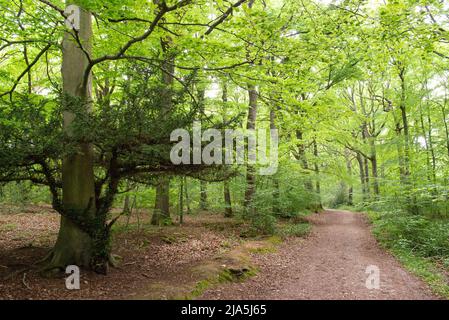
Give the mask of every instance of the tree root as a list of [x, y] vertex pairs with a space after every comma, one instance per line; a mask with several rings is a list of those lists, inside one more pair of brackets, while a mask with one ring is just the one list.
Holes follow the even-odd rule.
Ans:
[[25, 272], [32, 270], [32, 267], [26, 267], [12, 272], [7, 275], [3, 278], [3, 281], [5, 281], [9, 280], [22, 273]]

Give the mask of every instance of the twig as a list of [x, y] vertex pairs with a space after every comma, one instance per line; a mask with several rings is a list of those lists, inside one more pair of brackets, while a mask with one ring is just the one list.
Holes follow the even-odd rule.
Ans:
[[9, 94], [11, 97], [12, 99], [12, 95], [18, 85], [20, 81], [32, 68], [39, 60], [42, 55], [48, 50], [49, 50], [52, 45], [53, 44], [47, 44], [39, 53], [35, 58], [20, 75], [16, 80], [14, 83], [13, 87], [8, 91], [4, 93], [0, 94], [0, 97], [2, 97]]
[[26, 274], [26, 271], [23, 275], [22, 280], [22, 282], [27, 289], [30, 290], [31, 290], [31, 287], [27, 284], [26, 279], [27, 272]]
[[12, 279], [14, 277], [19, 274], [23, 272], [25, 272], [31, 269], [30, 267], [25, 267], [27, 268], [23, 268], [10, 273], [11, 274], [6, 275], [3, 279], [5, 281]]

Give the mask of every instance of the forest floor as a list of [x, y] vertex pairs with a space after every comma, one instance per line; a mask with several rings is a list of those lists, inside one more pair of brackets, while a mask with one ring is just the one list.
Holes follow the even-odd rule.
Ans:
[[[0, 299], [213, 299], [437, 299], [425, 284], [404, 270], [394, 258], [378, 246], [363, 215], [340, 211], [329, 211], [306, 218], [313, 226], [311, 234], [306, 238], [291, 237], [274, 237], [254, 239], [241, 238], [246, 227], [234, 219], [227, 219], [218, 214], [204, 213], [186, 216], [185, 224], [159, 228], [150, 225], [148, 211], [134, 216], [128, 222], [122, 218], [114, 230], [113, 251], [121, 257], [119, 268], [112, 268], [106, 277], [81, 270], [81, 289], [72, 291], [65, 289], [65, 274], [58, 278], [43, 278], [28, 267], [45, 255], [56, 239], [59, 217], [47, 206], [34, 206], [22, 208], [4, 207], [0, 209]], [[368, 290], [365, 285], [368, 276], [365, 272], [369, 265], [376, 265], [380, 270], [380, 290]]]
[[[370, 227], [364, 215], [350, 212], [329, 210], [323, 213], [311, 216], [310, 221], [314, 226], [311, 234], [308, 239], [299, 243], [292, 241], [285, 243], [274, 253], [256, 256], [255, 262], [260, 271], [256, 276], [242, 283], [226, 284], [206, 291], [200, 298], [205, 299], [356, 299], [439, 299], [431, 291], [427, 285], [403, 269], [396, 259], [380, 247], [370, 231]], [[369, 274], [365, 273], [368, 266], [378, 266], [380, 273], [380, 289], [368, 289], [366, 284]]]
[[150, 213], [146, 211], [135, 212], [128, 222], [125, 216], [114, 226], [113, 243], [113, 253], [121, 257], [118, 268], [111, 268], [107, 276], [103, 276], [81, 269], [81, 290], [66, 290], [65, 279], [68, 275], [63, 274], [58, 278], [43, 278], [32, 265], [47, 254], [56, 240], [60, 217], [46, 205], [19, 207], [0, 206], [0, 299], [167, 299], [192, 299], [201, 294], [205, 288], [220, 282], [242, 280], [255, 272], [251, 265], [251, 255], [260, 252], [274, 251], [276, 245], [281, 242], [278, 238], [252, 239], [242, 237], [247, 227], [237, 220], [226, 218], [221, 214], [204, 212], [186, 216], [183, 226], [176, 223], [172, 226], [156, 227], [150, 225]]

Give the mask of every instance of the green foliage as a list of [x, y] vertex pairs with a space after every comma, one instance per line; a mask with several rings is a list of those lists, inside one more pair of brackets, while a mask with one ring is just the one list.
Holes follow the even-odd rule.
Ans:
[[420, 215], [410, 215], [399, 212], [388, 212], [376, 217], [375, 225], [375, 232], [377, 236], [382, 242], [387, 244], [393, 248], [403, 251], [407, 251], [421, 257], [428, 258], [433, 258], [443, 260], [449, 260], [449, 221], [430, 219]]

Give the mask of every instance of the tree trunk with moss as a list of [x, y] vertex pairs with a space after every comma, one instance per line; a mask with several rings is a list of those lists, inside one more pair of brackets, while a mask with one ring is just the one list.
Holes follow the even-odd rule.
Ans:
[[[65, 95], [64, 130], [69, 139], [74, 136], [72, 125], [76, 119], [70, 108], [73, 103], [82, 103], [86, 113], [91, 111], [91, 81], [89, 80], [87, 87], [83, 88], [84, 77], [88, 62], [86, 54], [90, 54], [92, 47], [92, 22], [90, 13], [80, 8], [80, 22], [78, 34], [80, 41], [83, 45], [84, 52], [74, 40], [72, 35], [67, 30], [63, 42], [63, 58], [62, 67], [63, 91]], [[93, 150], [91, 145], [86, 143], [78, 143], [76, 151], [65, 156], [62, 163], [62, 187], [63, 193], [62, 202], [64, 211], [78, 212], [79, 215], [87, 215], [79, 218], [93, 219], [95, 212], [95, 188], [93, 164]], [[63, 268], [69, 265], [76, 265], [82, 267], [89, 267], [94, 253], [94, 244], [93, 239], [68, 217], [62, 215], [58, 237], [51, 256], [50, 264], [51, 268]]]
[[[162, 120], [166, 119], [168, 114], [172, 108], [172, 88], [174, 81], [174, 59], [173, 54], [169, 51], [172, 44], [172, 40], [169, 36], [161, 39], [161, 45], [165, 58], [161, 65], [162, 75], [162, 81], [163, 87], [161, 91], [161, 104]], [[159, 179], [156, 189], [156, 193], [155, 206], [151, 223], [155, 225], [169, 224], [170, 220], [170, 177], [164, 176]]]

